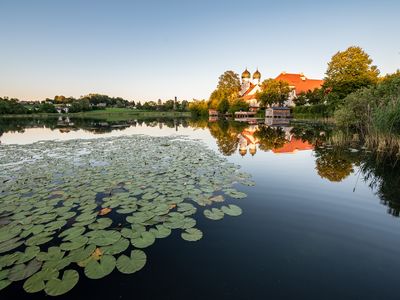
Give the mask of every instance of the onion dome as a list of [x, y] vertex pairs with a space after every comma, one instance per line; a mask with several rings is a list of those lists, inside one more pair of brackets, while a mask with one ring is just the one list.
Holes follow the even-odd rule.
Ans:
[[261, 79], [261, 74], [258, 70], [258, 69], [254, 72], [253, 77], [253, 79]]
[[250, 73], [247, 69], [246, 67], [246, 69], [242, 74], [242, 79], [250, 79], [251, 78], [251, 74]]

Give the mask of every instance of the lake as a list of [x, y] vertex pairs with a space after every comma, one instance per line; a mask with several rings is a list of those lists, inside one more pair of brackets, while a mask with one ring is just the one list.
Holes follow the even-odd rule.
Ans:
[[[249, 124], [236, 122], [184, 119], [152, 119], [111, 122], [106, 120], [64, 118], [50, 119], [0, 119], [0, 178], [3, 185], [0, 192], [0, 252], [0, 257], [26, 251], [24, 244], [11, 245], [8, 251], [7, 241], [24, 242], [33, 249], [34, 254], [4, 259], [0, 269], [0, 284], [7, 285], [0, 293], [2, 299], [44, 299], [46, 292], [55, 293], [65, 287], [50, 276], [42, 281], [49, 285], [35, 293], [25, 293], [24, 284], [31, 269], [33, 274], [48, 262], [49, 248], [58, 246], [66, 236], [61, 233], [74, 227], [75, 222], [81, 223], [69, 241], [61, 247], [66, 257], [93, 242], [99, 248], [112, 246], [121, 236], [131, 242], [119, 252], [113, 248], [107, 253], [115, 253], [115, 259], [124, 254], [128, 258], [134, 248], [147, 257], [144, 267], [140, 267], [140, 256], [131, 267], [129, 260], [119, 264], [105, 277], [94, 279], [107, 268], [104, 250], [100, 259], [81, 268], [72, 260], [64, 267], [53, 267], [62, 274], [65, 268], [79, 275], [79, 279], [69, 291], [61, 295], [59, 299], [341, 299], [398, 299], [397, 286], [400, 267], [400, 188], [400, 168], [391, 160], [381, 159], [355, 141], [351, 147], [340, 145], [337, 130], [329, 123], [298, 121], [281, 124]], [[129, 223], [146, 229], [159, 224], [172, 231], [164, 238], [157, 238], [152, 242], [135, 227], [128, 233]], [[40, 262], [40, 266], [11, 271], [18, 263], [27, 265], [30, 261]], [[110, 219], [111, 235], [98, 221], [102, 218]], [[51, 210], [36, 203], [44, 200], [52, 204]], [[47, 241], [46, 230], [57, 237]], [[43, 243], [31, 237], [42, 234]], [[194, 225], [202, 233], [188, 231]], [[120, 272], [133, 267], [131, 275]], [[96, 264], [103, 261], [103, 268], [96, 269]], [[53, 178], [49, 186], [45, 178]], [[87, 185], [77, 186], [83, 179]], [[19, 226], [14, 235], [12, 226]], [[11, 209], [18, 209], [18, 217]], [[28, 189], [22, 179], [29, 182]], [[48, 284], [53, 279], [54, 287]], [[35, 281], [32, 286], [41, 285]]]

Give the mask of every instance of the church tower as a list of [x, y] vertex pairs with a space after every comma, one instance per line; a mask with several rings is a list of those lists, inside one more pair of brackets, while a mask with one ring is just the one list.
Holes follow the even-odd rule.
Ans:
[[256, 85], [260, 85], [261, 81], [261, 74], [258, 69], [257, 67], [257, 70], [254, 72], [253, 77], [253, 84]]
[[251, 76], [250, 72], [246, 68], [244, 72], [242, 74], [241, 79], [242, 79], [240, 95], [241, 96], [250, 88], [251, 82]]

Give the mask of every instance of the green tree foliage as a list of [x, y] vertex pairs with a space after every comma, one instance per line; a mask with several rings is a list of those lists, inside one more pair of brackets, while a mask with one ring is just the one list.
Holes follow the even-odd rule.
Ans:
[[95, 94], [90, 94], [80, 98], [80, 100], [88, 100], [91, 105], [95, 106], [99, 104], [106, 104], [106, 106], [126, 107], [129, 103], [130, 102], [120, 97], [111, 97], [107, 95]]
[[[219, 81], [216, 89], [211, 93], [209, 101], [209, 107], [216, 109], [218, 108], [220, 102], [226, 100], [230, 103], [236, 99], [240, 90], [240, 82], [239, 75], [231, 70], [225, 72], [219, 77]], [[224, 105], [223, 108], [227, 108]]]
[[90, 103], [88, 99], [81, 99], [73, 102], [70, 107], [69, 110], [70, 113], [82, 112], [91, 110], [91, 108]]
[[38, 112], [45, 113], [57, 113], [56, 107], [51, 103], [44, 102], [40, 104], [38, 108]]
[[267, 79], [262, 82], [262, 92], [257, 94], [257, 99], [263, 107], [270, 106], [276, 104], [283, 105], [284, 101], [288, 99], [290, 91], [289, 83], [285, 81], [272, 79]]
[[328, 104], [333, 105], [335, 108], [343, 102], [341, 100], [351, 93], [361, 88], [370, 86], [378, 82], [379, 71], [376, 66], [372, 65], [372, 60], [368, 54], [360, 47], [352, 46], [344, 51], [340, 51], [336, 53], [328, 64], [328, 68], [326, 72], [324, 87], [329, 93], [327, 97]]
[[249, 105], [247, 102], [240, 98], [236, 99], [231, 103], [231, 104], [228, 111], [231, 113], [233, 113], [239, 111], [248, 111], [249, 109]]
[[189, 103], [189, 110], [193, 116], [198, 117], [203, 117], [208, 116], [208, 102], [205, 100], [195, 100]]
[[28, 113], [28, 109], [25, 106], [18, 102], [18, 99], [9, 99], [5, 97], [6, 98], [0, 98], [0, 114], [24, 114]]
[[390, 134], [400, 134], [400, 71], [387, 76], [375, 86], [367, 87], [356, 91], [348, 95], [344, 100], [344, 104], [335, 113], [335, 119], [338, 125], [359, 131], [365, 136], [370, 133], [375, 132]]
[[296, 106], [301, 106], [306, 104], [311, 105], [322, 104], [324, 101], [325, 94], [323, 89], [314, 89], [313, 91], [309, 90], [306, 92], [301, 92], [294, 101]]
[[143, 110], [156, 110], [157, 108], [157, 103], [153, 101], [148, 101], [144, 103], [142, 107]]
[[217, 110], [222, 113], [226, 113], [229, 109], [230, 105], [229, 106], [229, 102], [227, 98], [224, 98], [218, 103]]

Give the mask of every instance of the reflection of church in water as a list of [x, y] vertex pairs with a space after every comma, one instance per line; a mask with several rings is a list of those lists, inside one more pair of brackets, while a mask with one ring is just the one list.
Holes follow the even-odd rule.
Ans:
[[[280, 127], [284, 131], [285, 139], [285, 143], [280, 147], [274, 148], [270, 150], [276, 154], [291, 154], [295, 153], [299, 151], [308, 150], [313, 150], [314, 146], [307, 141], [294, 137], [291, 131], [294, 127], [286, 126]], [[258, 145], [259, 145], [260, 141], [254, 134], [259, 130], [259, 125], [248, 125], [242, 132], [238, 134], [239, 144], [239, 152], [241, 156], [245, 156], [248, 153], [253, 156], [256, 154]], [[278, 127], [272, 127], [270, 128], [278, 129]]]

